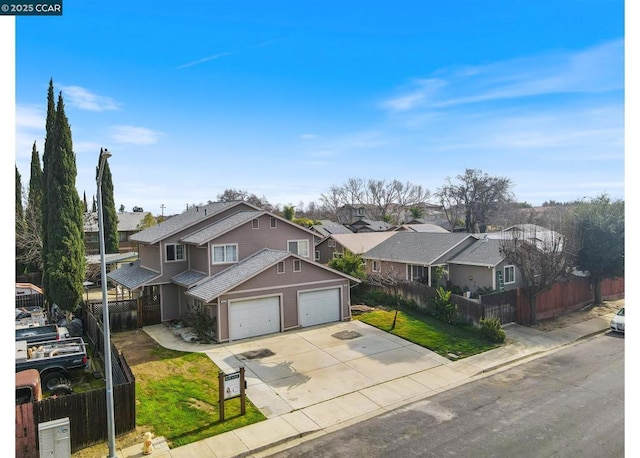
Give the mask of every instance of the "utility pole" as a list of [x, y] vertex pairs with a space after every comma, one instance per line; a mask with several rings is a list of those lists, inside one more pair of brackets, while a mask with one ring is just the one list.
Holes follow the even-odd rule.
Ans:
[[166, 208], [164, 204], [161, 204], [161, 215], [163, 219], [163, 216], [164, 208]]

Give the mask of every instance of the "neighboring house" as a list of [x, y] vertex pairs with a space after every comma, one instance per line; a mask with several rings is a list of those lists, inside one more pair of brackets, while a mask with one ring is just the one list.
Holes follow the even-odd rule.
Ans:
[[[85, 281], [85, 287], [97, 286], [101, 286], [101, 255], [99, 254], [85, 255], [86, 262]], [[123, 264], [132, 262], [138, 259], [138, 252], [127, 252], [123, 253], [105, 254], [105, 267], [107, 274], [112, 271], [117, 269]]]
[[414, 224], [404, 224], [397, 227], [394, 231], [422, 232], [443, 233], [449, 233], [450, 231], [436, 224], [426, 223], [416, 223]]
[[499, 290], [499, 281], [501, 276], [505, 292], [523, 286], [519, 270], [514, 265], [506, 264], [500, 249], [500, 241], [497, 237], [491, 238], [486, 234], [477, 234], [473, 236], [476, 240], [473, 244], [452, 258], [448, 262], [448, 272], [450, 284], [458, 287], [462, 290], [474, 293], [480, 289], [490, 289], [494, 291]]
[[343, 225], [329, 220], [321, 220], [320, 223], [322, 224], [312, 225], [311, 230], [315, 232], [322, 237], [326, 237], [330, 235], [339, 234], [351, 234], [352, 232], [350, 229]]
[[446, 268], [449, 260], [473, 244], [477, 239], [472, 234], [454, 233], [418, 232], [394, 232], [393, 235], [366, 252], [362, 256], [366, 263], [367, 274], [381, 282], [388, 283], [395, 281], [401, 282], [421, 280], [430, 286], [436, 286], [436, 269], [441, 266]]
[[179, 319], [183, 314], [196, 309], [204, 310], [213, 320], [215, 337], [219, 343], [330, 322], [350, 319], [350, 287], [359, 280], [314, 262], [313, 249], [317, 236], [310, 230], [245, 202], [213, 202], [203, 207], [194, 207], [159, 224], [133, 235], [131, 239], [139, 244], [139, 261], [126, 265], [108, 274], [109, 278], [123, 287], [136, 292], [144, 300], [159, 302], [158, 322]]
[[[118, 223], [119, 252], [130, 252], [137, 251], [137, 243], [131, 241], [129, 237], [139, 231], [139, 227], [146, 216], [152, 214], [149, 212], [123, 212], [117, 213]], [[97, 212], [88, 212], [83, 215], [85, 250], [86, 254], [97, 254], [100, 252], [99, 241], [99, 235], [98, 216]]]
[[327, 263], [331, 260], [343, 256], [345, 251], [347, 250], [355, 254], [363, 254], [375, 246], [392, 236], [395, 232], [370, 232], [366, 233], [359, 233], [337, 234], [329, 236], [318, 243], [315, 248], [315, 260], [323, 264]]
[[367, 219], [359, 219], [349, 226], [353, 233], [372, 232], [382, 232], [392, 230], [396, 227], [384, 221], [378, 221]]

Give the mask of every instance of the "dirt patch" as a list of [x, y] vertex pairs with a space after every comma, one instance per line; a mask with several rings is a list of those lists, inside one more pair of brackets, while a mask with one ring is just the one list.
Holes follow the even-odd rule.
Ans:
[[[128, 363], [135, 375], [137, 365], [148, 362], [162, 359], [161, 353], [162, 347], [152, 338], [142, 330], [136, 330], [123, 332], [111, 333], [111, 339], [114, 344], [124, 355]], [[148, 431], [153, 431], [149, 426], [137, 426], [135, 430], [116, 437], [116, 450], [127, 448], [139, 444], [141, 453], [144, 440], [144, 433]], [[108, 455], [108, 444], [105, 442], [93, 446], [82, 449], [72, 454], [72, 458], [93, 458]]]
[[590, 305], [578, 311], [545, 320], [540, 320], [537, 324], [531, 327], [544, 331], [550, 331], [592, 319], [592, 318], [606, 316], [606, 317], [613, 316], [620, 308], [624, 307], [624, 299], [613, 301], [606, 301], [602, 304], [598, 305]]

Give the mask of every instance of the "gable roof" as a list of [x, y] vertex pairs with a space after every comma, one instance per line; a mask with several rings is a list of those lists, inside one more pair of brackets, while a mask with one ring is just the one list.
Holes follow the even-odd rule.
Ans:
[[395, 234], [392, 232], [367, 232], [365, 233], [359, 233], [337, 234], [332, 235], [328, 237], [333, 239], [342, 246], [355, 254], [363, 254]]
[[180, 241], [191, 244], [200, 245], [206, 244], [207, 242], [220, 236], [238, 226], [246, 223], [266, 213], [265, 211], [240, 211], [212, 224], [202, 229], [181, 238]]
[[366, 259], [375, 259], [387, 261], [416, 264], [430, 265], [437, 261], [445, 255], [452, 252], [464, 241], [473, 236], [467, 233], [440, 233], [418, 232], [392, 232], [393, 236], [389, 238], [365, 253], [361, 256]]
[[201, 207], [194, 206], [182, 213], [167, 219], [159, 224], [148, 228], [129, 237], [129, 240], [151, 244], [155, 244], [163, 239], [175, 234], [188, 228], [199, 222], [212, 217], [227, 209], [243, 204], [258, 210], [261, 209], [243, 201], [232, 201], [228, 202], [214, 202]]
[[[132, 232], [137, 230], [140, 224], [146, 216], [151, 214], [151, 212], [123, 212], [116, 214], [118, 223], [117, 224], [117, 230], [120, 232]], [[99, 232], [98, 217], [98, 212], [87, 212], [83, 214], [83, 222], [84, 232]]]
[[399, 231], [403, 231], [403, 230], [415, 232], [426, 232], [445, 233], [449, 233], [450, 231], [436, 224], [427, 223], [423, 223], [415, 224], [410, 223], [408, 224], [402, 224], [394, 230]]
[[289, 252], [265, 248], [234, 265], [210, 277], [185, 292], [189, 295], [204, 302], [210, 302], [221, 295], [233, 289], [242, 283], [289, 257], [294, 257], [308, 264], [311, 264], [316, 267], [327, 270], [350, 280], [360, 283], [360, 280], [343, 273], [314, 262], [309, 261], [294, 254]]
[[141, 266], [139, 260], [122, 266], [116, 270], [107, 273], [107, 278], [112, 280], [128, 289], [133, 290], [143, 286], [154, 279], [160, 277], [160, 273], [151, 270]]
[[318, 233], [324, 236], [327, 236], [335, 234], [351, 234], [353, 233], [350, 229], [339, 223], [337, 223], [327, 220], [321, 220], [322, 224], [312, 225], [311, 228]]
[[448, 260], [449, 263], [465, 265], [471, 265], [493, 267], [497, 266], [505, 258], [500, 252], [500, 241], [496, 239], [492, 239], [487, 237], [480, 237], [476, 242], [455, 256]]
[[357, 228], [367, 227], [375, 231], [386, 231], [393, 228], [394, 226], [384, 221], [366, 219], [364, 218], [356, 221], [349, 226]]

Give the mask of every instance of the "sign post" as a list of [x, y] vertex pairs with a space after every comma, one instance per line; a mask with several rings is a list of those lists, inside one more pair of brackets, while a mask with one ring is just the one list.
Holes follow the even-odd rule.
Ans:
[[219, 373], [219, 401], [220, 421], [224, 421], [224, 401], [240, 396], [241, 408], [241, 415], [245, 415], [246, 409], [245, 380], [244, 376], [245, 370], [243, 366], [239, 370], [233, 373], [227, 374], [221, 371]]

